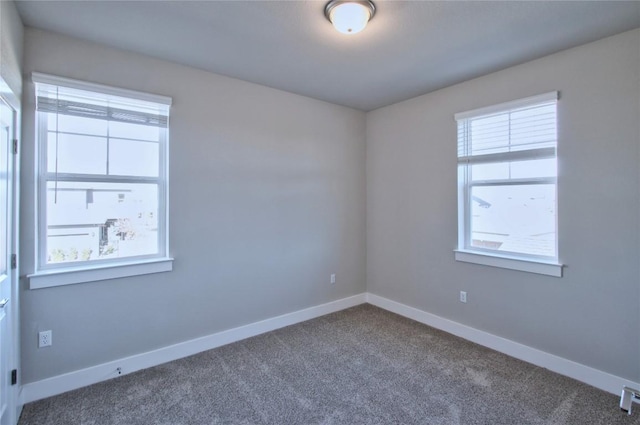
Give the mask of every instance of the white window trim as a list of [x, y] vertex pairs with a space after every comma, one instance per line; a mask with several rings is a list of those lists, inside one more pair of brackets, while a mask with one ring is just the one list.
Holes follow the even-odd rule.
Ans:
[[37, 83], [62, 86], [75, 89], [98, 92], [103, 94], [129, 98], [171, 106], [172, 98], [170, 97], [142, 92], [83, 81], [41, 73], [32, 72], [32, 81]]
[[152, 258], [154, 259], [140, 260], [124, 263], [94, 265], [90, 267], [82, 267], [59, 269], [51, 269], [32, 274], [27, 276], [29, 280], [29, 289], [38, 289], [66, 285], [127, 277], [164, 272], [172, 271], [173, 258]]
[[[85, 265], [75, 263], [71, 265], [42, 265], [40, 242], [44, 227], [44, 219], [40, 211], [41, 199], [43, 190], [42, 183], [43, 176], [40, 171], [46, 166], [40, 153], [42, 141], [39, 134], [36, 158], [36, 181], [37, 179], [35, 217], [38, 229], [38, 235], [35, 242], [36, 270], [33, 274], [27, 275], [29, 283], [29, 289], [36, 289], [134, 276], [148, 274], [172, 271], [173, 259], [168, 256], [169, 249], [169, 137], [167, 128], [161, 153], [163, 157], [160, 164], [162, 178], [158, 188], [158, 202], [163, 208], [164, 217], [163, 222], [164, 234], [160, 234], [159, 247], [163, 248], [158, 256], [148, 257], [134, 257], [118, 260], [108, 260]], [[35, 83], [57, 85], [81, 90], [92, 91], [107, 95], [123, 97], [170, 106], [173, 98], [147, 93], [34, 72], [31, 79]], [[36, 133], [40, 131], [39, 118], [35, 121], [37, 126]]]
[[[454, 250], [455, 260], [457, 261], [546, 275], [556, 277], [562, 277], [563, 265], [555, 259], [539, 259], [532, 257], [521, 258], [511, 253], [492, 252], [477, 250], [465, 249], [468, 218], [468, 206], [465, 200], [465, 190], [460, 190], [460, 185], [469, 185], [465, 177], [458, 176], [458, 248]], [[549, 101], [555, 101], [559, 99], [559, 91], [555, 91], [547, 93], [458, 113], [454, 115], [456, 121], [483, 115], [503, 112], [510, 109], [515, 109]], [[527, 158], [530, 154], [523, 152], [509, 155], [509, 156]], [[503, 154], [491, 154], [487, 156], [508, 156]], [[556, 254], [558, 251], [558, 242], [556, 238]], [[472, 157], [468, 157], [469, 162], [474, 162]], [[553, 181], [557, 186], [557, 177]], [[558, 217], [556, 215], [556, 230]]]
[[538, 261], [530, 259], [524, 259], [503, 255], [498, 255], [458, 249], [454, 251], [456, 261], [464, 262], [495, 267], [540, 274], [556, 277], [562, 277], [563, 265], [559, 263], [551, 262]]
[[466, 111], [455, 114], [454, 117], [456, 121], [481, 115], [488, 115], [494, 113], [504, 112], [506, 110], [529, 106], [535, 104], [559, 99], [559, 92], [557, 91], [550, 92], [521, 99], [510, 101]]

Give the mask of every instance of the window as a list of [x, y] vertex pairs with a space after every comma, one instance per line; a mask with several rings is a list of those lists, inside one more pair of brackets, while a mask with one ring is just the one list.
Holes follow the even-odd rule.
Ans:
[[[31, 281], [31, 288], [169, 270], [171, 265], [168, 257], [167, 208], [168, 122], [171, 99], [164, 97], [33, 73], [36, 88], [37, 132], [38, 143], [37, 178], [37, 270]], [[88, 270], [99, 270], [92, 277]], [[116, 272], [108, 270], [120, 267]]]
[[462, 113], [455, 115], [458, 128], [458, 164], [459, 236], [456, 260], [466, 261], [559, 276], [562, 268], [557, 264], [557, 162], [556, 157], [557, 135], [556, 115], [557, 91], [547, 94]]

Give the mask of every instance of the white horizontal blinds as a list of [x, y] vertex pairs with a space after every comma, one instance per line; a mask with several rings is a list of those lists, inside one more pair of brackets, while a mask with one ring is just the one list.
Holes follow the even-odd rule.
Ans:
[[461, 114], [455, 115], [458, 122], [458, 154], [459, 162], [473, 163], [501, 161], [501, 160], [537, 157], [554, 157], [557, 143], [556, 120], [556, 106], [557, 92], [549, 94], [523, 100], [511, 105], [505, 104]]
[[169, 105], [150, 102], [107, 94], [103, 94], [56, 85], [36, 83], [36, 107], [39, 112], [51, 113], [86, 118], [97, 119], [164, 128], [168, 126]]
[[57, 181], [66, 175], [119, 176], [161, 178], [165, 172], [160, 169], [164, 163], [171, 98], [43, 74], [34, 73], [33, 77], [36, 87], [36, 109], [46, 123], [42, 123], [43, 156], [46, 160], [46, 171], [55, 174]]

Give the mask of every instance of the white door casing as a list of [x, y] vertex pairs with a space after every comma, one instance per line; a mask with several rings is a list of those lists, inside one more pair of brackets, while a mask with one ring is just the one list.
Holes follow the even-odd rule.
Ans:
[[16, 233], [15, 218], [15, 167], [14, 142], [17, 138], [17, 113], [0, 94], [0, 425], [15, 425], [17, 421], [17, 386], [13, 381], [12, 371], [17, 367], [17, 331], [18, 293], [16, 272], [14, 268], [15, 238]]

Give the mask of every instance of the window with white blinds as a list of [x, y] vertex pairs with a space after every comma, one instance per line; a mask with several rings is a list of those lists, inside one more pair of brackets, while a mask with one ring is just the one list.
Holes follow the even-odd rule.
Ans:
[[524, 259], [556, 262], [558, 257], [557, 248], [557, 205], [556, 192], [557, 166], [556, 162], [557, 128], [556, 105], [559, 93], [553, 92], [546, 94], [457, 114], [458, 140], [459, 232], [458, 250], [463, 251]]
[[168, 254], [167, 181], [168, 149], [168, 129], [170, 98], [46, 75], [34, 73], [38, 130], [38, 241], [38, 270], [78, 269], [117, 264], [127, 264], [153, 259], [166, 258]]

